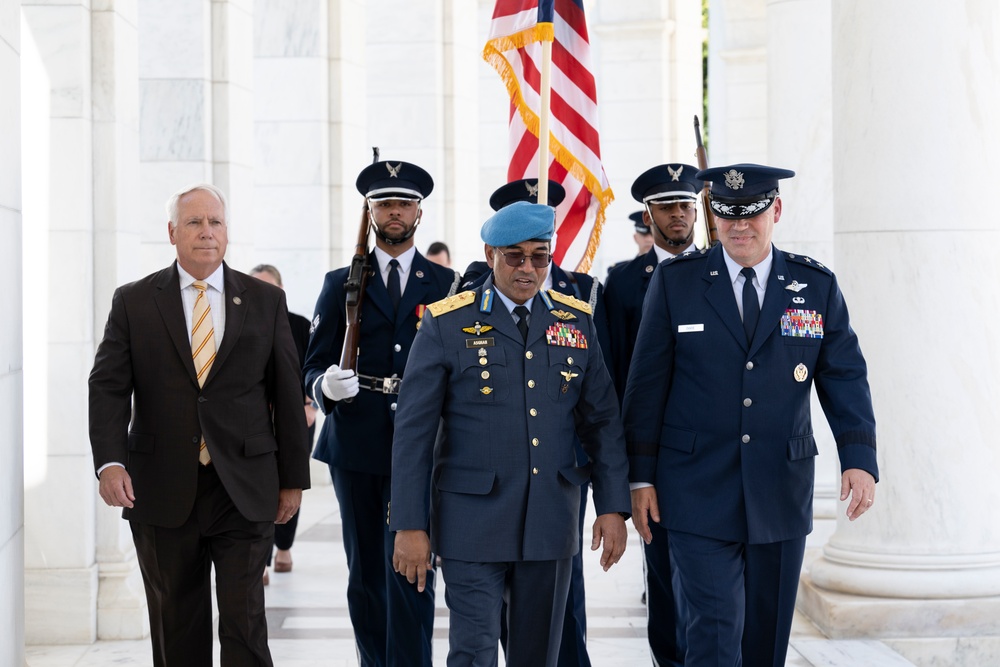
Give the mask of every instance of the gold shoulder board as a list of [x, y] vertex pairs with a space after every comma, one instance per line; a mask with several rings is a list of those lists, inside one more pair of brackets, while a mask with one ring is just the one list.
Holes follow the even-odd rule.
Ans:
[[471, 290], [459, 293], [436, 302], [428, 306], [428, 310], [436, 317], [441, 315], [471, 304], [475, 302], [475, 292]]
[[553, 289], [549, 289], [548, 292], [549, 296], [554, 300], [590, 315], [593, 315], [592, 310], [589, 304], [574, 297], [564, 294]]

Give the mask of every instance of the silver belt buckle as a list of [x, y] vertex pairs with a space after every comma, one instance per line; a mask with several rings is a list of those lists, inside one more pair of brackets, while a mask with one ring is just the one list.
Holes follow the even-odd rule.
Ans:
[[398, 394], [400, 389], [401, 378], [395, 377], [383, 378], [383, 383], [382, 392], [385, 394]]

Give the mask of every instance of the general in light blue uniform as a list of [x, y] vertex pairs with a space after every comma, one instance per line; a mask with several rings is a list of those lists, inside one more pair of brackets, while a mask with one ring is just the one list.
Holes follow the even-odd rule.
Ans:
[[[587, 304], [554, 291], [538, 293], [527, 302], [529, 325], [524, 340], [512, 314], [513, 303], [498, 291], [491, 276], [483, 285], [431, 306], [417, 335], [406, 369], [407, 377], [420, 377], [420, 384], [404, 385], [400, 397], [393, 451], [391, 530], [429, 530], [432, 550], [441, 555], [451, 616], [449, 665], [496, 665], [502, 599], [508, 603], [508, 664], [556, 665], [572, 557], [579, 551], [580, 486], [591, 481], [598, 516], [628, 512], [627, 468], [614, 389], [596, 340], [596, 330]], [[553, 210], [527, 203], [510, 207], [494, 216], [507, 235], [482, 234], [487, 244], [503, 248], [517, 242], [551, 237]], [[521, 215], [549, 221], [546, 226], [521, 228]], [[589, 460], [579, 465], [573, 438], [578, 437]], [[443, 417], [443, 437], [438, 441], [436, 416]]]

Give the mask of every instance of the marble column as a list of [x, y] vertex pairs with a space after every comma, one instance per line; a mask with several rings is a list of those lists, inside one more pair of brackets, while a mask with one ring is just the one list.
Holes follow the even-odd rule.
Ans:
[[[785, 207], [782, 219], [775, 229], [774, 242], [779, 248], [814, 257], [834, 269], [834, 214], [832, 94], [831, 31], [831, 0], [767, 0], [767, 164], [796, 170], [796, 177], [781, 182], [781, 195]], [[835, 442], [814, 391], [811, 411], [819, 450], [814, 497], [814, 531], [808, 542], [811, 547], [823, 544], [832, 532], [837, 500], [839, 496], [841, 472]]]
[[255, 210], [253, 173], [254, 145], [250, 139], [254, 132], [254, 55], [253, 44], [254, 22], [254, 0], [211, 0], [211, 89], [212, 109], [210, 125], [212, 170], [211, 181], [225, 192], [228, 198], [228, 216], [232, 226], [226, 260], [233, 268], [250, 269], [255, 240], [252, 233]]
[[[354, 183], [357, 174], [371, 159], [370, 146], [380, 146], [382, 159], [412, 161], [428, 171], [435, 180], [434, 192], [422, 203], [422, 222], [415, 236], [415, 243], [421, 250], [442, 236], [449, 211], [449, 167], [445, 151], [446, 67], [444, 61], [445, 0], [427, 0], [417, 3], [407, 0], [383, 0], [379, 5], [378, 20], [367, 21], [367, 149], [356, 156], [345, 154], [345, 162], [353, 167], [342, 176], [345, 190]], [[347, 208], [356, 212], [348, 219], [356, 220], [358, 204], [349, 204]]]
[[1000, 306], [1000, 270], [994, 250], [1000, 224], [989, 208], [1000, 167], [1000, 74], [1000, 13], [992, 0], [970, 0], [945, 12], [915, 11], [907, 0], [848, 0], [832, 4], [834, 168], [837, 267], [869, 365], [879, 434], [880, 481], [873, 511], [852, 524], [839, 515], [837, 529], [800, 588], [800, 605], [828, 636], [879, 636], [898, 651], [925, 664], [995, 665], [1000, 657], [1000, 443], [996, 434], [996, 406], [1000, 400], [1000, 357], [996, 353], [996, 328]]
[[[94, 260], [93, 309], [93, 341], [101, 340], [112, 296], [116, 287], [143, 275], [140, 259], [142, 232], [139, 216], [139, 141], [137, 8], [135, 0], [104, 0], [92, 3], [91, 26], [93, 50], [92, 59]], [[96, 559], [98, 564], [97, 639], [132, 639], [147, 636], [149, 631], [145, 596], [130, 530], [119, 509], [107, 507], [96, 495]]]
[[667, 3], [595, 3], [588, 19], [592, 48], [592, 65], [598, 86], [602, 160], [616, 198], [609, 209], [593, 274], [604, 280], [607, 266], [635, 255], [632, 224], [626, 216], [642, 206], [631, 198], [630, 185], [638, 175], [652, 166], [666, 162], [696, 163], [693, 118], [696, 114], [704, 124], [702, 94], [702, 41], [704, 36], [700, 2], [671, 2]]
[[93, 354], [93, 168], [91, 86], [91, 3], [80, 1], [61, 4], [22, 2], [23, 67], [24, 241], [23, 261], [32, 280], [25, 299], [24, 320], [30, 323], [30, 335], [25, 336], [24, 394], [32, 399], [25, 404], [25, 638], [28, 643], [89, 643], [95, 639], [98, 571], [95, 561], [95, 482], [88, 438], [86, 385]]
[[0, 140], [0, 235], [5, 241], [0, 247], [0, 273], [6, 289], [0, 292], [0, 311], [6, 314], [0, 329], [0, 469], [0, 622], [0, 664], [21, 665], [24, 661], [24, 584], [21, 574], [24, 564], [24, 538], [22, 396], [22, 359], [21, 308], [22, 265], [21, 260], [22, 197], [20, 124], [21, 112], [20, 36], [19, 0], [0, 0]]
[[[186, 185], [214, 180], [213, 134], [214, 120], [213, 95], [213, 2], [209, 0], [174, 0], [168, 3], [157, 0], [137, 0], [140, 182], [139, 215], [143, 232], [140, 276], [165, 266], [176, 257], [168, 237], [165, 204], [170, 195]], [[220, 59], [224, 52], [220, 44]], [[220, 164], [220, 173], [226, 172]], [[236, 230], [230, 232], [236, 238]]]
[[[483, 253], [475, 214], [481, 202], [488, 196], [480, 186], [479, 99], [477, 88], [479, 68], [484, 41], [480, 41], [478, 33], [477, 12], [469, 10], [470, 0], [443, 0], [443, 108], [442, 144], [443, 148], [443, 170], [435, 176], [436, 187], [440, 187], [439, 226], [423, 229], [416, 245], [422, 254], [433, 241], [443, 241], [448, 244], [453, 258], [477, 258]], [[458, 260], [454, 269], [462, 273], [467, 265]]]
[[767, 11], [766, 0], [709, 0], [708, 120], [709, 136], [709, 162], [713, 165], [747, 162], [767, 163], [768, 104]]
[[290, 310], [311, 318], [324, 273], [329, 270], [327, 249], [330, 234], [329, 183], [329, 128], [330, 98], [328, 92], [328, 0], [290, 3], [279, 0], [257, 0], [254, 4], [254, 140], [255, 144], [253, 234], [257, 242], [251, 261], [243, 269], [262, 262], [276, 266], [282, 274]]

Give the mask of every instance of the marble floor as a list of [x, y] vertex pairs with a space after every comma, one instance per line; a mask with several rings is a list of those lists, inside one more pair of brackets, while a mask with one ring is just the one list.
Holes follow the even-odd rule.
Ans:
[[[275, 664], [281, 667], [354, 667], [358, 666], [346, 603], [346, 566], [341, 544], [339, 511], [332, 487], [327, 484], [306, 492], [293, 554], [294, 567], [291, 573], [271, 573], [266, 595], [270, 647]], [[630, 541], [622, 561], [607, 573], [600, 570], [597, 552], [586, 551], [585, 563], [588, 622], [588, 651], [595, 667], [633, 667], [651, 664], [646, 644], [645, 611], [641, 603], [642, 571], [639, 539], [630, 525]], [[796, 614], [786, 667], [834, 667], [842, 665], [901, 667], [912, 664], [878, 641], [832, 641], [825, 638], [806, 618]], [[148, 640], [129, 641], [100, 641], [92, 645], [30, 646], [25, 649], [28, 667], [138, 667], [152, 664]], [[439, 579], [434, 644], [434, 666], [445, 666], [447, 651], [448, 612], [444, 603], [443, 580]]]

